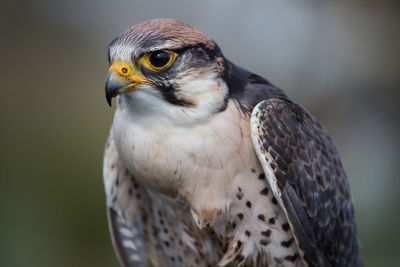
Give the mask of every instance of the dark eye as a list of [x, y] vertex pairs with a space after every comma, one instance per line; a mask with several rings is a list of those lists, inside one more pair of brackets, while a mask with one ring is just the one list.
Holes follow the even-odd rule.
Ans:
[[154, 52], [150, 57], [150, 62], [154, 67], [159, 68], [164, 66], [168, 64], [171, 58], [171, 55], [165, 52], [161, 51], [157, 52]]

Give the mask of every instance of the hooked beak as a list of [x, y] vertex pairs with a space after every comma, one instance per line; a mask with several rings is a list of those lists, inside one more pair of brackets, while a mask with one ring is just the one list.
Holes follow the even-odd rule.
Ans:
[[106, 79], [105, 90], [107, 102], [111, 107], [111, 99], [121, 93], [124, 93], [132, 91], [138, 88], [138, 85], [143, 84], [148, 84], [152, 85], [153, 83], [143, 78], [139, 72], [135, 71], [133, 67], [129, 64], [125, 62], [118, 61], [113, 63], [109, 69], [109, 72]]
[[114, 72], [110, 72], [107, 76], [105, 88], [106, 94], [107, 103], [111, 106], [111, 102], [112, 98], [113, 98], [119, 94], [120, 90], [129, 86], [130, 82], [122, 77], [120, 77]]

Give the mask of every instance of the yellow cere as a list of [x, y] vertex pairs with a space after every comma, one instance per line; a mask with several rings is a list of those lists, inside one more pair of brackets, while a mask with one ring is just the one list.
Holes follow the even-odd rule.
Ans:
[[114, 71], [118, 73], [120, 75], [125, 77], [129, 75], [132, 70], [132, 68], [128, 63], [121, 61], [115, 61], [110, 67], [108, 71], [109, 72]]
[[[111, 76], [115, 77], [114, 79], [120, 81], [123, 86], [119, 91], [121, 93], [129, 92], [138, 89], [140, 84], [154, 85], [154, 83], [144, 78], [139, 71], [138, 71], [129, 63], [122, 61], [116, 61], [110, 66], [109, 71]], [[128, 81], [128, 84], [125, 83]]]

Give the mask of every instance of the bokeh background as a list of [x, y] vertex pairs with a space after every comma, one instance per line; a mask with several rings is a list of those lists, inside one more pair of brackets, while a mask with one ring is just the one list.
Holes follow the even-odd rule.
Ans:
[[104, 95], [104, 80], [107, 67], [106, 48], [110, 40], [127, 27], [150, 18], [166, 17], [179, 19], [205, 31], [218, 42], [226, 56], [238, 64], [268, 78], [273, 83], [284, 89], [311, 110], [330, 131], [335, 139], [350, 180], [354, 197], [362, 256], [366, 266], [398, 266], [400, 229], [399, 161], [400, 11], [399, 1], [266, 1], [214, 0], [192, 1], [143, 1], [125, 0], [111, 1], [79, 0], [7, 1], [0, 2], [0, 75], [1, 79], [0, 122], [0, 266], [117, 266], [108, 233], [102, 178], [102, 156], [104, 143], [113, 115], [113, 109], [107, 106]]

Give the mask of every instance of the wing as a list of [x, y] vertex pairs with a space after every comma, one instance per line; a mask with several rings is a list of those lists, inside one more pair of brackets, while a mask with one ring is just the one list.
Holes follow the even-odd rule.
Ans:
[[[105, 188], [107, 199], [107, 211], [111, 236], [114, 248], [121, 266], [129, 267], [131, 266], [146, 267], [146, 256], [143, 230], [144, 224], [143, 209], [145, 205], [140, 209], [140, 203], [136, 196], [143, 189], [135, 182], [133, 178], [125, 168], [117, 153], [111, 132], [106, 144], [103, 167], [103, 172]], [[142, 197], [146, 197], [144, 193]]]
[[358, 245], [354, 220], [354, 212], [348, 182], [337, 151], [329, 134], [312, 115], [299, 105], [286, 98], [271, 98], [261, 102], [252, 110], [251, 122], [253, 145], [262, 164], [270, 185], [287, 216], [293, 230], [299, 247], [303, 255], [303, 260], [307, 262], [309, 266], [358, 266]]

